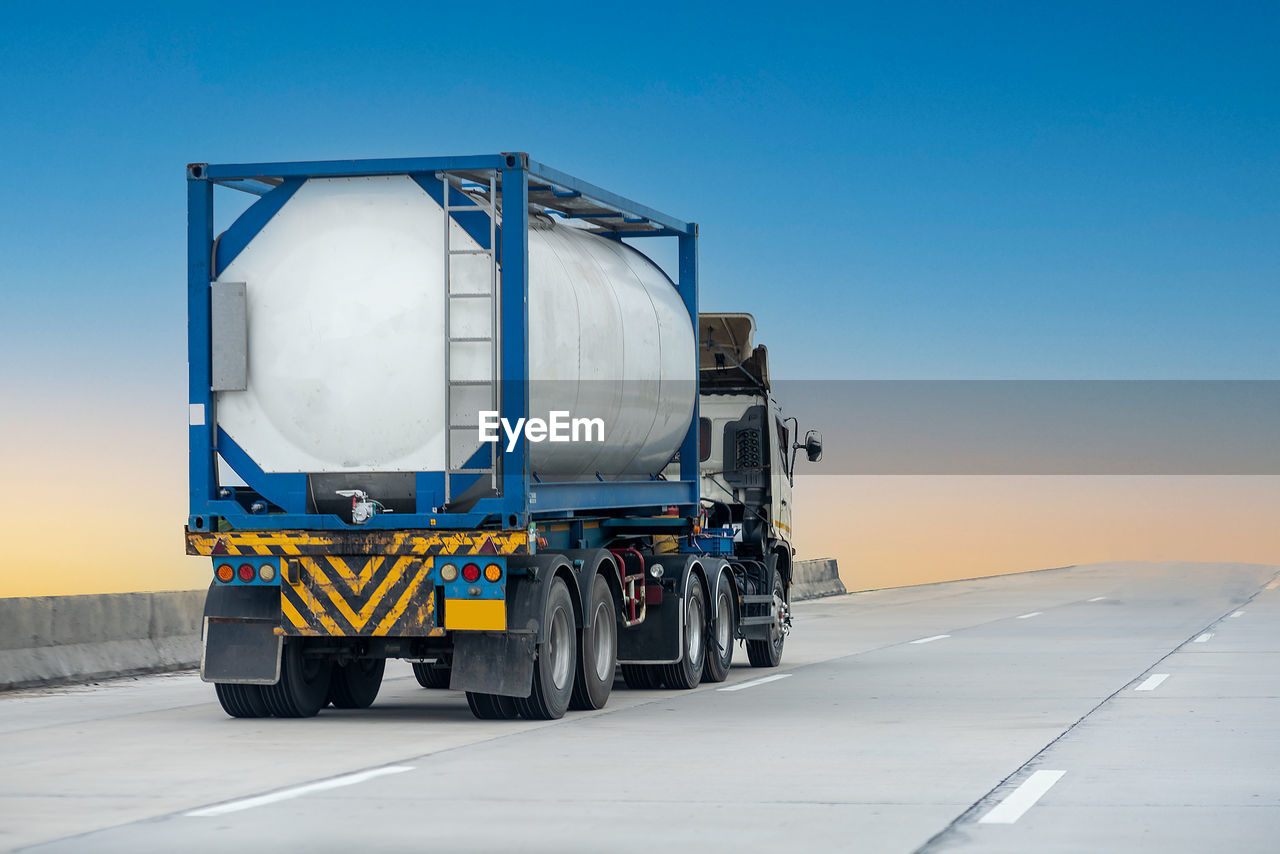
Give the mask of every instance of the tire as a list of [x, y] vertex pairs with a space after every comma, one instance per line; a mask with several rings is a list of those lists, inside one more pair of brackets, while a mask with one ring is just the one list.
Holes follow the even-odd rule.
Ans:
[[546, 628], [546, 639], [538, 645], [532, 680], [531, 696], [515, 700], [521, 715], [532, 720], [553, 720], [563, 717], [572, 695], [576, 665], [576, 629], [571, 598], [563, 578], [556, 577], [552, 580], [545, 606], [543, 624]]
[[445, 689], [449, 688], [451, 676], [451, 667], [438, 660], [433, 662], [417, 662], [412, 665], [415, 677], [421, 686], [428, 689]]
[[617, 623], [615, 606], [611, 590], [603, 577], [597, 577], [593, 585], [590, 607], [591, 627], [578, 630], [577, 647], [578, 663], [569, 708], [576, 710], [597, 710], [606, 706], [614, 681], [617, 658]]
[[519, 714], [516, 698], [506, 696], [480, 693], [467, 691], [466, 695], [469, 707], [476, 718], [483, 720], [508, 720], [517, 718]]
[[705, 662], [708, 621], [705, 594], [699, 579], [691, 576], [688, 588], [688, 593], [684, 599], [684, 627], [682, 632], [684, 644], [680, 661], [663, 666], [663, 681], [669, 689], [688, 690], [697, 687], [701, 680]]
[[703, 671], [703, 681], [714, 683], [723, 682], [728, 676], [732, 662], [736, 626], [733, 601], [734, 591], [727, 572], [720, 575], [716, 592], [711, 609], [710, 630], [707, 643], [706, 660]]
[[304, 656], [301, 644], [295, 640], [286, 640], [284, 646], [280, 680], [273, 685], [263, 687], [263, 694], [272, 713], [279, 717], [313, 717], [328, 701], [328, 692], [333, 668], [331, 662], [322, 658]]
[[222, 708], [228, 716], [235, 718], [249, 717], [245, 709], [241, 704], [236, 685], [225, 683], [215, 683], [215, 693]]
[[[770, 637], [765, 639], [748, 639], [746, 643], [749, 662], [754, 668], [778, 667], [781, 661], [786, 634], [776, 620], [770, 631]], [[775, 570], [773, 583], [774, 611], [786, 607], [786, 592], [781, 573]]]
[[242, 702], [251, 712], [250, 717], [262, 718], [271, 716], [271, 711], [264, 694], [264, 685], [249, 685], [238, 685], [239, 692]]
[[623, 664], [621, 668], [623, 679], [628, 688], [634, 690], [652, 690], [661, 687], [661, 666]]
[[263, 695], [262, 686], [225, 683], [215, 683], [215, 690], [221, 706], [228, 715], [238, 718], [258, 718], [271, 716], [271, 711]]
[[363, 709], [372, 705], [380, 689], [385, 669], [386, 659], [357, 659], [345, 665], [333, 665], [328, 695], [328, 699], [336, 708], [351, 709]]

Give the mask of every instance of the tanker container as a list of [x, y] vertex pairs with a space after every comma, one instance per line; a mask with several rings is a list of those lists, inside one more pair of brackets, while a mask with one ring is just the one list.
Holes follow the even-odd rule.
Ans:
[[[670, 279], [649, 259], [625, 243], [558, 222], [540, 210], [528, 214], [527, 376], [501, 377], [499, 335], [501, 275], [487, 247], [487, 228], [474, 235], [452, 218], [446, 240], [439, 182], [434, 195], [409, 175], [318, 178], [278, 186], [245, 212], [217, 242], [214, 289], [221, 313], [230, 310], [245, 319], [244, 343], [236, 340], [234, 358], [244, 369], [215, 393], [218, 428], [265, 473], [308, 475], [310, 503], [334, 513], [350, 501], [336, 493], [361, 490], [388, 511], [414, 511], [417, 473], [492, 468], [492, 449], [479, 440], [480, 413], [496, 412], [499, 381], [528, 383], [530, 417], [548, 418], [555, 410], [589, 422], [591, 441], [530, 443], [528, 467], [535, 480], [615, 480], [654, 475], [670, 461], [688, 432], [696, 396], [694, 335], [688, 312]], [[495, 492], [496, 480], [480, 478], [466, 494], [449, 494], [450, 509], [462, 509]], [[485, 205], [483, 195], [453, 199], [462, 208]]]

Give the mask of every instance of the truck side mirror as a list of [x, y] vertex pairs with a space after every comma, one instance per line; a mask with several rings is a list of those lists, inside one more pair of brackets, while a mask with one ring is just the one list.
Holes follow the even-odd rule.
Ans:
[[823, 440], [820, 432], [816, 430], [809, 430], [806, 435], [805, 441], [803, 446], [806, 452], [807, 457], [810, 462], [816, 462], [821, 460], [823, 451]]

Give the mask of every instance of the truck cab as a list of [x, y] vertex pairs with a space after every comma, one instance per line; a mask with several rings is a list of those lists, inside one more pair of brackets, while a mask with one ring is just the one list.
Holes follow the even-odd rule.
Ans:
[[797, 450], [803, 449], [815, 462], [821, 455], [821, 436], [811, 430], [802, 444], [796, 441], [797, 420], [787, 417], [771, 394], [767, 348], [754, 342], [755, 320], [748, 313], [707, 313], [699, 315], [699, 440], [702, 507], [708, 530], [732, 528], [736, 555], [775, 561], [789, 588], [793, 552], [792, 491]]

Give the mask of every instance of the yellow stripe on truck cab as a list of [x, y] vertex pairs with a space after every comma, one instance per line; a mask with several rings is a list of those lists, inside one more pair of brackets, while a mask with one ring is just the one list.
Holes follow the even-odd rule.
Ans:
[[446, 630], [481, 631], [506, 631], [506, 601], [498, 599], [446, 599], [444, 613]]

